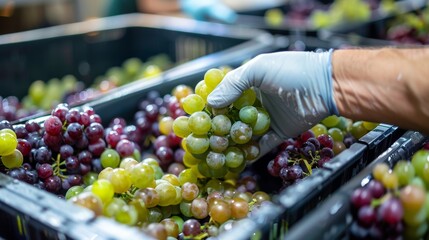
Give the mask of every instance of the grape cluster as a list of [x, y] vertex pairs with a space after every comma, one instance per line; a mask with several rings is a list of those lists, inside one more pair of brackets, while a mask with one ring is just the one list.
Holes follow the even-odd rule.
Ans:
[[265, 133], [268, 129], [270, 125], [270, 118], [267, 112], [261, 107], [253, 106], [256, 104], [256, 95], [253, 89], [248, 89], [230, 106], [220, 109], [211, 109], [205, 104], [208, 94], [222, 81], [224, 74], [221, 69], [211, 69], [206, 72], [203, 80], [198, 83], [195, 89], [196, 94], [190, 94], [182, 98], [181, 101], [183, 108], [190, 116], [181, 116], [175, 119], [172, 126], [176, 135], [183, 138], [184, 143], [184, 162], [186, 166], [197, 166], [200, 173], [207, 177], [212, 177], [221, 178], [228, 174], [228, 172], [237, 173], [241, 172], [246, 165], [246, 161], [255, 159], [259, 154], [259, 148], [253, 136], [259, 136]]
[[281, 178], [283, 183], [283, 187], [287, 187], [305, 177], [312, 174], [312, 169], [316, 168], [320, 168], [327, 162], [347, 148], [358, 139], [376, 127], [379, 124], [363, 121], [358, 121], [354, 122], [341, 116], [332, 115], [324, 119], [307, 131], [301, 134], [296, 138], [292, 138], [288, 139], [281, 144], [276, 151], [275, 157], [267, 163], [267, 167], [268, 173], [272, 176]]
[[418, 12], [412, 12], [397, 16], [390, 24], [390, 27], [386, 31], [386, 38], [394, 41], [398, 43], [409, 44], [429, 44], [429, 32], [428, 28], [429, 22], [429, 8], [426, 8]]
[[429, 185], [428, 170], [429, 164], [427, 160], [429, 156], [429, 149], [421, 149], [412, 156], [411, 161], [402, 160], [397, 162], [392, 170], [386, 163], [380, 163], [373, 168], [372, 175], [373, 179], [362, 188], [355, 189], [352, 193], [351, 198], [352, 212], [354, 220], [349, 230], [350, 236], [354, 239], [421, 239], [426, 238], [428, 232], [429, 202], [429, 196], [426, 189]]

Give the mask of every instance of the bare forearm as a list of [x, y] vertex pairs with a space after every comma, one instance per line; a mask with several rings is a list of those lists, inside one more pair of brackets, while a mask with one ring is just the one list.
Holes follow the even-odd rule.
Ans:
[[334, 95], [338, 109], [341, 115], [357, 120], [364, 120], [394, 124], [407, 129], [413, 129], [429, 133], [429, 48], [403, 49], [383, 48], [381, 49], [361, 49], [339, 50], [334, 51], [332, 60], [334, 85]]
[[139, 0], [138, 3], [138, 7], [141, 12], [160, 14], [171, 13], [180, 11], [180, 7], [178, 1], [179, 0]]

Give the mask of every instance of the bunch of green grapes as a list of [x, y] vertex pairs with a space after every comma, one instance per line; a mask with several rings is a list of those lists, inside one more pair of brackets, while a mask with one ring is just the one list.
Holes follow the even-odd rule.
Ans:
[[398, 161], [392, 169], [385, 163], [378, 164], [373, 168], [372, 175], [373, 179], [363, 187], [354, 190], [351, 196], [351, 201], [353, 208], [354, 221], [350, 229], [350, 233], [354, 239], [386, 239], [390, 238], [417, 239], [422, 239], [427, 237], [428, 231], [429, 207], [429, 194], [427, 189], [429, 185], [429, 161], [429, 152], [426, 144], [424, 148], [418, 151], [412, 156], [411, 161], [403, 160]]
[[222, 80], [224, 76], [224, 72], [220, 69], [210, 69], [205, 73], [204, 78], [195, 86], [195, 94], [191, 94], [182, 99], [182, 107], [189, 116], [181, 116], [174, 120], [173, 125], [173, 130], [176, 135], [183, 138], [184, 143], [183, 146], [185, 151], [184, 162], [186, 166], [197, 166], [200, 173], [207, 177], [215, 177], [220, 178], [225, 176], [229, 172], [241, 172], [244, 168], [247, 161], [255, 159], [259, 153], [259, 146], [254, 140], [254, 136], [260, 136], [266, 132], [270, 126], [270, 118], [266, 110], [259, 105], [256, 99], [256, 95], [253, 89], [247, 89], [242, 94], [234, 103], [229, 106], [222, 109], [212, 109], [206, 105], [206, 99], [208, 95]]
[[1, 163], [8, 169], [12, 169], [20, 167], [23, 163], [23, 156], [21, 152], [17, 149], [18, 143], [17, 137], [15, 133], [12, 129], [7, 128], [3, 128], [5, 129], [0, 130], [0, 153]]

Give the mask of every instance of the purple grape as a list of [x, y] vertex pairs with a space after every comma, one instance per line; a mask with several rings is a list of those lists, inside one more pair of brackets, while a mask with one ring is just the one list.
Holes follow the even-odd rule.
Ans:
[[16, 133], [17, 138], [25, 139], [28, 135], [28, 131], [26, 129], [24, 124], [17, 124], [19, 125], [14, 125], [13, 128], [14, 128], [14, 132]]
[[367, 187], [371, 194], [374, 198], [378, 198], [382, 197], [385, 193], [386, 189], [384, 188], [383, 184], [376, 180], [372, 180], [368, 183]]
[[28, 156], [30, 152], [32, 147], [31, 146], [31, 145], [27, 140], [23, 139], [18, 139], [18, 143], [17, 148], [22, 154], [24, 157]]
[[95, 113], [91, 115], [90, 113], [90, 122], [93, 123], [97, 123], [101, 124], [102, 122], [102, 121], [101, 117], [97, 114], [96, 115]]
[[111, 129], [119, 134], [123, 134], [124, 132], [124, 128], [126, 127], [118, 124], [114, 125], [113, 125]]
[[308, 139], [313, 138], [315, 137], [314, 133], [310, 130], [309, 130], [305, 132], [300, 135], [299, 138], [302, 142], [306, 142]]
[[101, 162], [99, 158], [95, 158], [97, 159], [93, 159], [91, 163], [93, 171], [97, 173], [99, 173], [103, 168], [101, 164]]
[[120, 140], [116, 146], [116, 150], [122, 158], [130, 156], [132, 156], [134, 152], [134, 143], [126, 139], [122, 139], [124, 140]]
[[402, 206], [400, 202], [397, 198], [391, 198], [386, 201], [382, 203], [382, 204], [378, 209], [378, 215], [383, 221], [392, 225], [397, 224], [402, 219], [404, 212]]
[[183, 157], [185, 153], [185, 151], [181, 148], [179, 148], [175, 150], [174, 153], [174, 161], [177, 163], [183, 163]]
[[66, 130], [68, 135], [69, 135], [71, 139], [75, 140], [79, 140], [82, 136], [83, 134], [83, 127], [79, 123], [75, 122], [68, 124], [67, 130]]
[[325, 157], [332, 158], [334, 157], [334, 153], [332, 149], [331, 148], [323, 147], [319, 152], [319, 154], [321, 158]]
[[136, 119], [136, 125], [138, 129], [139, 129], [142, 134], [146, 134], [150, 131], [152, 123], [145, 117], [141, 117], [141, 118]]
[[80, 163], [77, 157], [75, 156], [71, 156], [65, 159], [66, 169], [69, 171], [74, 172], [79, 169], [80, 165]]
[[58, 117], [61, 121], [62, 122], [64, 122], [66, 119], [66, 114], [68, 113], [69, 109], [67, 104], [59, 104], [56, 108], [52, 110], [51, 115], [54, 116]]
[[315, 147], [316, 150], [319, 150], [321, 146], [319, 142], [315, 137], [312, 137], [310, 138], [306, 141], [312, 143]]
[[162, 135], [158, 136], [155, 140], [153, 144], [153, 147], [155, 150], [160, 148], [161, 147], [169, 147], [169, 145], [168, 140], [166, 135]]
[[170, 132], [167, 136], [167, 140], [168, 144], [171, 148], [175, 148], [179, 146], [180, 146], [182, 139], [183, 138], [178, 137], [174, 132]]
[[47, 163], [51, 162], [52, 154], [50, 150], [48, 148], [44, 147], [40, 147], [35, 153], [34, 158], [34, 160], [41, 164], [46, 163]]
[[51, 165], [47, 163], [42, 163], [37, 169], [37, 171], [39, 178], [44, 179], [45, 179], [53, 175], [53, 170]]
[[302, 172], [303, 174], [302, 168], [298, 165], [293, 165], [288, 167], [287, 168], [287, 180], [293, 181], [302, 177]]
[[156, 150], [156, 155], [157, 157], [160, 161], [162, 166], [166, 167], [171, 163], [172, 163], [174, 159], [173, 158], [173, 151], [171, 148], [167, 147], [161, 147]]
[[106, 136], [106, 141], [107, 143], [110, 147], [115, 148], [117, 144], [120, 140], [121, 139], [119, 133], [118, 133], [115, 131], [110, 131]]
[[24, 181], [26, 176], [25, 171], [23, 168], [14, 168], [16, 169], [11, 169], [8, 173], [9, 176], [15, 179], [17, 179], [23, 181]]
[[361, 207], [358, 211], [358, 221], [360, 225], [365, 227], [367, 228], [371, 226], [377, 219], [376, 212], [374, 208], [370, 205], [368, 205]]
[[285, 168], [281, 168], [279, 172], [278, 176], [280, 176], [280, 178], [284, 181], [289, 181], [288, 176], [288, 169], [287, 167]]
[[158, 106], [154, 104], [150, 104], [146, 106], [144, 110], [145, 110], [147, 119], [151, 122], [153, 122], [157, 120], [159, 112]]
[[322, 134], [318, 136], [317, 139], [321, 145], [321, 147], [333, 148], [333, 141], [332, 137], [326, 134]]
[[67, 113], [65, 117], [66, 117], [67, 124], [68, 123], [78, 123], [80, 120], [80, 116], [81, 118], [79, 110], [75, 109], [70, 109]]
[[78, 158], [79, 162], [80, 162], [84, 164], [90, 164], [92, 160], [92, 155], [89, 151], [85, 150], [81, 151], [78, 155]]
[[284, 152], [280, 152], [274, 159], [274, 166], [277, 170], [278, 169], [284, 168], [288, 166], [288, 154]]
[[60, 119], [58, 117], [54, 116], [51, 116], [47, 118], [44, 123], [44, 127], [47, 134], [54, 136], [56, 136], [60, 134], [62, 130], [62, 123]]
[[91, 170], [91, 166], [89, 164], [85, 164], [81, 163], [80, 166], [80, 174], [83, 176], [90, 172]]
[[173, 174], [177, 176], [179, 176], [179, 175], [185, 168], [185, 166], [184, 165], [180, 163], [175, 162], [171, 164], [170, 164], [167, 171], [168, 173]]
[[185, 221], [183, 225], [183, 229], [182, 231], [185, 236], [196, 236], [201, 233], [201, 225], [197, 220], [193, 219], [189, 219]]
[[37, 143], [41, 138], [40, 134], [36, 132], [30, 132], [26, 139], [31, 145], [33, 149], [34, 148], [37, 146]]
[[89, 143], [88, 138], [86, 136], [82, 136], [82, 138], [77, 141], [76, 140], [75, 147], [78, 149], [86, 149], [88, 147]]
[[270, 160], [267, 166], [267, 169], [270, 175], [274, 176], [275, 177], [279, 176], [280, 171], [281, 171], [279, 167], [275, 166], [274, 161], [275, 160], [271, 160], [271, 162]]
[[91, 122], [90, 121], [90, 117], [87, 113], [83, 112], [80, 113], [80, 118], [78, 122], [81, 125], [85, 127], [89, 126]]
[[300, 151], [303, 156], [308, 159], [311, 159], [315, 157], [316, 152], [316, 148], [313, 143], [306, 141], [301, 147]]
[[104, 136], [104, 130], [103, 126], [99, 123], [95, 122], [91, 123], [85, 130], [86, 137], [87, 137], [90, 143], [94, 143], [99, 141], [98, 140]]
[[117, 117], [113, 119], [112, 120], [109, 125], [113, 127], [113, 126], [118, 125], [124, 127], [127, 125], [126, 121], [125, 119], [120, 117]]
[[74, 151], [73, 147], [69, 145], [63, 145], [60, 147], [60, 151], [61, 159], [65, 159], [73, 155]]
[[65, 132], [63, 135], [63, 140], [64, 144], [71, 145], [75, 145], [77, 141], [70, 136], [68, 132]]
[[52, 150], [55, 152], [57, 152], [59, 151], [62, 144], [62, 136], [60, 135], [49, 135], [49, 134], [45, 132], [44, 137], [43, 135], [43, 140], [46, 145], [47, 146]]
[[24, 181], [30, 184], [34, 184], [38, 182], [38, 176], [37, 171], [33, 170], [27, 170], [29, 171], [25, 171], [25, 177]]
[[150, 90], [152, 91], [149, 91], [146, 97], [147, 101], [153, 103], [155, 103], [159, 98], [163, 102], [162, 98], [161, 97], [159, 92], [155, 90]]
[[50, 176], [44, 180], [45, 189], [50, 192], [52, 193], [56, 193], [60, 190], [62, 185], [61, 183], [61, 179], [57, 176]]
[[36, 122], [34, 120], [30, 120], [25, 123], [25, 127], [28, 133], [37, 132], [40, 130], [40, 125]]
[[142, 135], [139, 129], [134, 125], [129, 125], [124, 128], [124, 133], [127, 137], [128, 140], [138, 143], [141, 142], [142, 139]]
[[104, 141], [105, 140], [99, 139], [97, 141], [92, 143], [88, 145], [88, 149], [94, 157], [99, 157], [105, 149], [106, 147], [106, 145]]
[[75, 186], [80, 185], [84, 182], [82, 182], [82, 177], [79, 175], [69, 175], [66, 180], [68, 183], [69, 181], [70, 186]]
[[359, 188], [354, 190], [351, 196], [351, 201], [353, 205], [357, 208], [368, 205], [370, 204], [373, 197], [372, 198], [371, 192], [367, 189], [363, 188]]
[[30, 163], [25, 162], [25, 163], [22, 164], [22, 168], [27, 171], [30, 170], [34, 169], [33, 168]]
[[330, 158], [325, 156], [325, 157], [320, 158], [317, 163], [318, 168], [322, 168], [326, 162], [328, 162], [332, 159]]
[[361, 226], [356, 222], [353, 222], [350, 227], [349, 230], [350, 234], [353, 240], [354, 239], [367, 239], [369, 234], [369, 231], [365, 228]]

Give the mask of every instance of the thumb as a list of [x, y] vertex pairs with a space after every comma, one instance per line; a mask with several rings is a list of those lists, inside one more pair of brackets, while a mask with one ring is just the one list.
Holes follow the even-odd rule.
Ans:
[[242, 92], [247, 89], [251, 87], [250, 83], [245, 70], [245, 66], [242, 66], [228, 73], [215, 89], [211, 92], [207, 98], [207, 102], [210, 107], [215, 108], [222, 108], [228, 106], [241, 96]]

